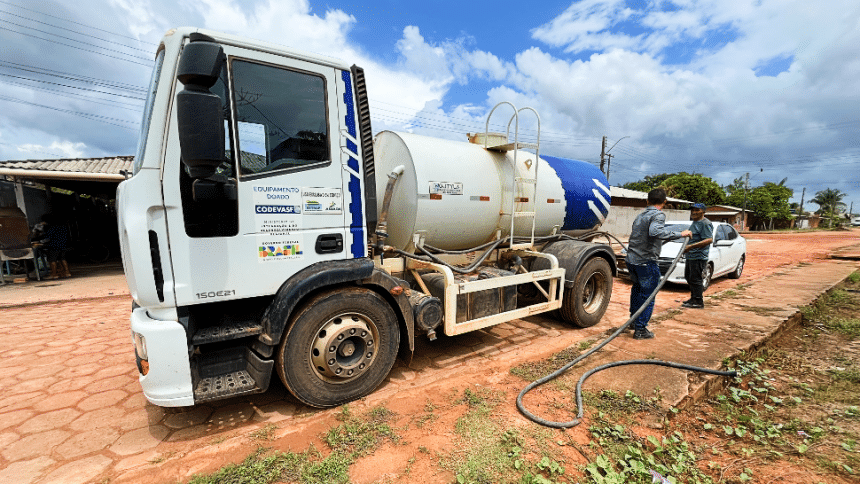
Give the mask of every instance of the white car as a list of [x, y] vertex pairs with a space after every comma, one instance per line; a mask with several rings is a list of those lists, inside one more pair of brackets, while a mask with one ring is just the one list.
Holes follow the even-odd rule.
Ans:
[[[740, 278], [744, 268], [746, 253], [746, 240], [729, 224], [721, 222], [713, 222], [713, 241], [709, 251], [709, 262], [703, 275], [703, 282], [704, 288], [708, 287], [712, 279], [726, 275], [731, 278]], [[663, 244], [658, 263], [661, 273], [665, 275], [682, 246], [682, 241], [670, 241]], [[668, 278], [668, 282], [687, 284], [684, 274], [686, 259], [682, 256], [675, 268]], [[666, 221], [665, 226], [674, 231], [681, 231], [690, 229], [691, 221]], [[622, 250], [622, 256], [627, 254]]]

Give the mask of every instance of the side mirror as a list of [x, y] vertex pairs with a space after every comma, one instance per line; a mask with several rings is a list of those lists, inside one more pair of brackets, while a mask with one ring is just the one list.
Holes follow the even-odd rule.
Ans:
[[178, 66], [177, 78], [185, 87], [176, 95], [178, 127], [182, 161], [188, 169], [189, 175], [196, 179], [207, 178], [213, 175], [218, 167], [225, 159], [225, 139], [223, 115], [221, 98], [209, 90], [217, 81], [226, 60], [222, 47], [212, 38], [201, 34], [192, 34], [190, 43], [184, 47]]

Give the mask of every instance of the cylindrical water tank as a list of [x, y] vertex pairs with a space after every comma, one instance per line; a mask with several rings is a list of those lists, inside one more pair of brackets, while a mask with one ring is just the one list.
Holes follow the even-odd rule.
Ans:
[[[516, 176], [524, 180], [514, 183], [514, 152], [496, 152], [485, 149], [482, 145], [434, 138], [407, 133], [384, 131], [377, 135], [374, 144], [378, 208], [379, 214], [389, 174], [396, 167], [403, 165], [405, 169], [395, 186], [388, 214], [388, 244], [403, 249], [411, 242], [413, 234], [423, 233], [426, 244], [443, 249], [452, 250], [474, 247], [493, 239], [498, 230], [505, 236], [510, 232], [512, 196], [515, 201], [515, 212], [536, 212], [535, 232], [537, 236], [550, 234], [554, 229], [570, 231], [598, 228], [608, 214], [610, 198], [608, 183], [601, 170], [586, 162], [543, 156], [535, 163], [535, 154], [521, 150], [516, 153]], [[520, 216], [515, 219], [515, 237], [531, 235], [532, 217]], [[535, 185], [528, 181], [537, 179], [536, 192]]]

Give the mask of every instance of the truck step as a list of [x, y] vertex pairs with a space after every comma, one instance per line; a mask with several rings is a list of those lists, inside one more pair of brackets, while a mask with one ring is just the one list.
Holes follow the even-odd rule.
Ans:
[[247, 371], [242, 370], [222, 375], [203, 379], [198, 382], [194, 392], [194, 396], [195, 402], [200, 402], [218, 399], [226, 396], [252, 392], [259, 389], [256, 383]]
[[195, 403], [225, 398], [225, 397], [265, 392], [268, 388], [274, 364], [273, 360], [262, 360], [250, 349], [246, 347], [236, 347], [201, 355], [195, 355], [192, 360], [192, 379]]
[[196, 345], [225, 341], [250, 336], [258, 335], [262, 333], [263, 329], [261, 324], [255, 323], [238, 322], [227, 325], [207, 327], [197, 330], [192, 339], [192, 343]]

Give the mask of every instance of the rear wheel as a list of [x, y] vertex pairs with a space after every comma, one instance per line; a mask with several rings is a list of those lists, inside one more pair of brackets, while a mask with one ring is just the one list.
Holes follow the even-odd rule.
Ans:
[[745, 256], [742, 256], [740, 259], [736, 268], [733, 272], [729, 274], [729, 277], [733, 279], [737, 279], [741, 277], [743, 271], [745, 260]]
[[612, 272], [609, 263], [601, 257], [594, 257], [584, 264], [578, 274], [575, 275], [573, 286], [564, 290], [563, 302], [559, 312], [561, 319], [578, 327], [583, 328], [593, 326], [601, 320], [609, 303], [612, 291]]
[[702, 278], [703, 290], [707, 289], [711, 283], [713, 272], [713, 267], [710, 263], [706, 265], [704, 271], [703, 269]]
[[381, 384], [393, 366], [398, 351], [400, 338], [397, 318], [387, 301], [370, 289], [351, 287], [320, 293], [306, 302], [293, 314], [292, 322], [280, 345], [276, 362], [277, 371], [286, 388], [299, 400], [308, 405], [321, 408], [337, 406], [367, 395]]

